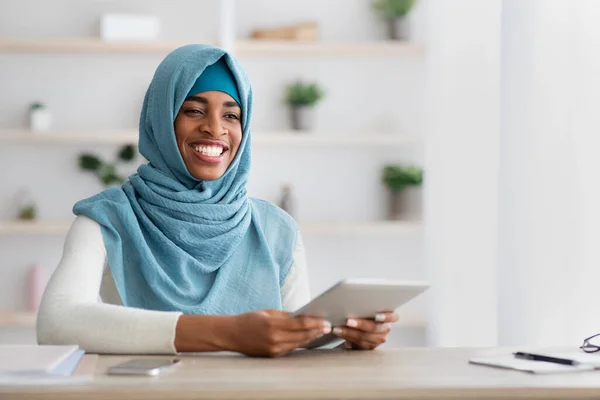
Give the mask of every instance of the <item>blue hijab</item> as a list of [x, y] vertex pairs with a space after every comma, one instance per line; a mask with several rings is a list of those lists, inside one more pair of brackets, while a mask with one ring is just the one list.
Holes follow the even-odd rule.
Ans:
[[[265, 308], [281, 309], [280, 287], [293, 262], [292, 252], [298, 228], [291, 218], [268, 203], [247, 197], [246, 188], [250, 166], [252, 90], [245, 72], [235, 59], [220, 48], [204, 45], [187, 45], [172, 51], [158, 67], [144, 99], [139, 128], [139, 151], [148, 161], [120, 187], [111, 188], [75, 204], [73, 213], [85, 215], [100, 223], [109, 265], [120, 297], [125, 306], [156, 310], [179, 311], [189, 314], [233, 314]], [[242, 111], [242, 140], [236, 156], [222, 177], [213, 181], [199, 181], [189, 173], [178, 148], [174, 130], [174, 121], [181, 106], [204, 70], [219, 61], [224, 61], [234, 77]]]

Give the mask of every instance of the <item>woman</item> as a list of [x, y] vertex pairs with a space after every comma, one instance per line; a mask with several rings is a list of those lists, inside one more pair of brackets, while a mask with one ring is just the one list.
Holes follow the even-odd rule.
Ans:
[[[108, 353], [167, 353], [229, 350], [256, 356], [278, 356], [289, 352], [333, 329], [328, 322], [317, 318], [301, 317], [293, 318], [281, 310], [296, 310], [310, 299], [302, 241], [296, 224], [289, 215], [267, 202], [247, 197], [246, 188], [250, 164], [252, 91], [246, 74], [234, 58], [219, 48], [202, 45], [188, 45], [175, 50], [159, 65], [145, 97], [140, 122], [139, 151], [148, 161], [121, 187], [110, 189], [74, 205], [75, 220], [67, 236], [62, 259], [47, 287], [38, 315], [37, 333], [40, 344], [77, 344], [89, 352]], [[384, 342], [391, 323], [398, 319], [394, 313], [382, 313], [379, 321], [349, 320], [347, 326], [334, 328], [334, 333], [346, 340], [347, 348], [372, 349]]]

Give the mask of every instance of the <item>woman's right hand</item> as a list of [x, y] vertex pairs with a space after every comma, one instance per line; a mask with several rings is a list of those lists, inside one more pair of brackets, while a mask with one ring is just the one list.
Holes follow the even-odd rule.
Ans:
[[262, 310], [234, 316], [234, 325], [231, 350], [251, 356], [277, 357], [288, 353], [331, 331], [331, 324], [323, 319], [308, 317], [290, 317], [290, 313], [274, 310]]

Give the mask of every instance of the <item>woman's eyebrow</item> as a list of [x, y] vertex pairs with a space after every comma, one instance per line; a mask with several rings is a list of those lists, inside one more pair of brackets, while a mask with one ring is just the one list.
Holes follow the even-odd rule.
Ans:
[[228, 107], [236, 107], [241, 109], [237, 102], [233, 101], [227, 101], [223, 103], [223, 106]]
[[[209, 104], [209, 102], [207, 98], [200, 96], [190, 96], [184, 101], [195, 101], [204, 104]], [[226, 107], [233, 108], [231, 107], [241, 108], [237, 102], [233, 101], [225, 101], [222, 105]]]
[[199, 102], [204, 104], [208, 104], [209, 102], [207, 98], [199, 96], [190, 96], [184, 101], [194, 101]]

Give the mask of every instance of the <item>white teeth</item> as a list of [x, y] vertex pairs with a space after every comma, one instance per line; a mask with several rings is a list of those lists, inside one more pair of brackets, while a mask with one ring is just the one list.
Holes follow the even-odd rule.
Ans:
[[195, 151], [205, 155], [212, 156], [218, 156], [222, 154], [223, 152], [223, 148], [219, 146], [206, 146], [200, 145], [202, 146], [196, 146], [194, 147]]

